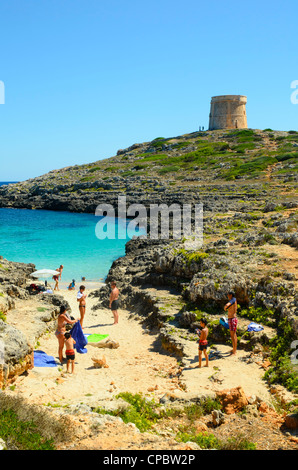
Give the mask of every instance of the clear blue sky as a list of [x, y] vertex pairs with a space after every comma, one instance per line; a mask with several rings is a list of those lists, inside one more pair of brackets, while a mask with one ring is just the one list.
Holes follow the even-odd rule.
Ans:
[[291, 103], [291, 82], [298, 79], [297, 0], [239, 2], [241, 1], [156, 0], [0, 0], [0, 79], [5, 85], [5, 104], [0, 106], [0, 181], [23, 180], [69, 165], [87, 163], [115, 155], [118, 149], [159, 137], [168, 137], [195, 131], [200, 125], [207, 128], [211, 96], [223, 94], [247, 94], [248, 126], [252, 128], [285, 130], [298, 129], [298, 106]]

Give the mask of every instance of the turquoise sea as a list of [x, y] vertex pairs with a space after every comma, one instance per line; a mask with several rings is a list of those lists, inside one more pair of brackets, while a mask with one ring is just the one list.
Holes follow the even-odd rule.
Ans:
[[35, 264], [37, 269], [57, 269], [61, 263], [64, 267], [62, 278], [64, 282], [74, 279], [79, 283], [84, 276], [87, 281], [103, 281], [107, 275], [112, 262], [125, 254], [125, 244], [135, 233], [129, 233], [127, 221], [122, 219], [110, 220], [114, 224], [117, 237], [113, 239], [108, 238], [101, 240], [97, 238], [95, 231], [97, 225], [101, 218], [91, 214], [86, 214], [40, 210], [35, 210], [0, 208], [0, 255], [9, 260]]

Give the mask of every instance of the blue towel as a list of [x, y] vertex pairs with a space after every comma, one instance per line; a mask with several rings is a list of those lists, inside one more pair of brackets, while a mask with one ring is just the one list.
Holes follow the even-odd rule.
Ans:
[[53, 356], [49, 356], [44, 352], [39, 350], [35, 350], [34, 353], [34, 367], [57, 367], [57, 364]]
[[80, 322], [79, 321], [75, 323], [73, 327], [70, 331], [70, 333], [72, 337], [76, 342], [74, 346], [74, 347], [78, 353], [87, 353], [87, 349], [85, 347], [87, 343], [87, 340], [83, 332]]
[[252, 322], [248, 325], [247, 330], [248, 331], [255, 331], [255, 332], [263, 330], [264, 328], [260, 325], [253, 322]]
[[225, 317], [221, 317], [220, 320], [220, 324], [226, 328], [229, 329], [229, 325], [227, 319]]

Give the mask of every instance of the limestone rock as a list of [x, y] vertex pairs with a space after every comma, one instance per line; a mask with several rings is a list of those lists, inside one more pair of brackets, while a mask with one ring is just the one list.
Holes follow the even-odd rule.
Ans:
[[91, 358], [93, 362], [93, 366], [96, 368], [108, 368], [109, 366], [107, 365], [105, 356], [100, 357], [98, 356], [94, 356]]
[[11, 381], [15, 375], [19, 375], [32, 367], [33, 363], [32, 357], [33, 351], [32, 346], [29, 345], [26, 338], [22, 332], [0, 320], [0, 348], [1, 346], [0, 355], [0, 388]]
[[212, 422], [215, 427], [220, 425], [220, 424], [224, 423], [225, 420], [224, 413], [223, 413], [219, 410], [213, 410], [212, 413]]
[[224, 410], [226, 414], [232, 414], [238, 412], [248, 405], [248, 400], [242, 388], [243, 387], [237, 387], [232, 389], [219, 391], [217, 392], [217, 396], [223, 406]]
[[285, 419], [285, 426], [290, 429], [298, 429], [298, 413], [293, 413], [288, 415], [287, 415]]

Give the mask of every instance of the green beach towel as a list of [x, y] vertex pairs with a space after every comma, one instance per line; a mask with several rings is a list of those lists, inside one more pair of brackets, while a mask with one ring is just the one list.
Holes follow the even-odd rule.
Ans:
[[88, 336], [87, 335], [87, 339], [88, 343], [95, 343], [99, 342], [104, 339], [108, 337], [110, 335], [106, 334], [92, 334]]

